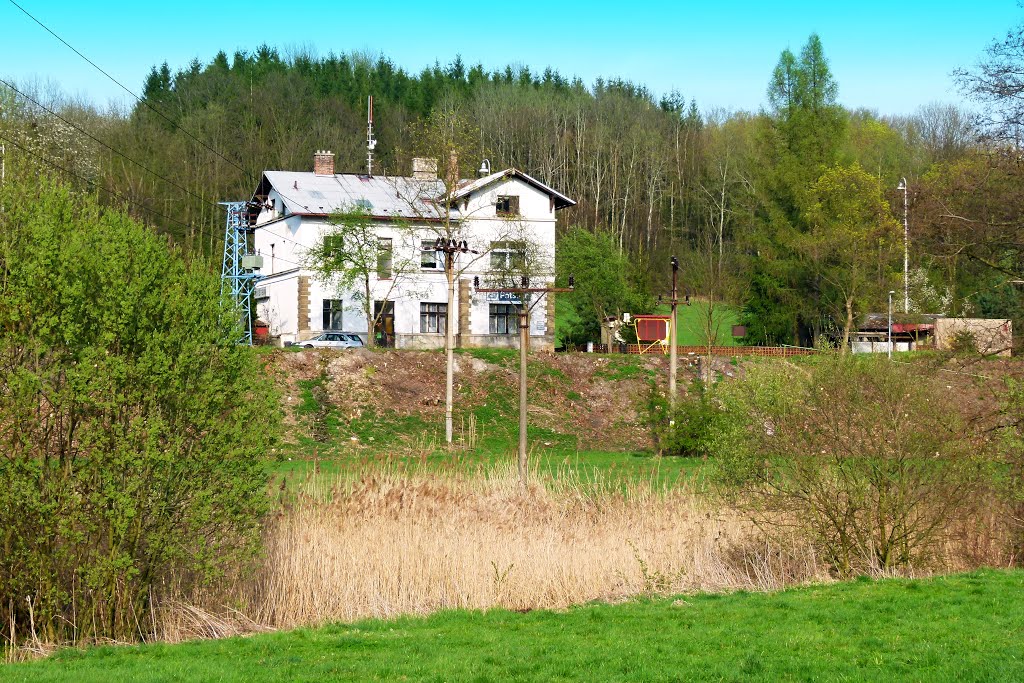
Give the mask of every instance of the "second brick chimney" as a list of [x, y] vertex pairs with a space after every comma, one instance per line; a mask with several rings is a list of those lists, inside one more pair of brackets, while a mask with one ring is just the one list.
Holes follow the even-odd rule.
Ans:
[[413, 178], [419, 180], [437, 180], [437, 160], [428, 158], [413, 158]]
[[314, 155], [314, 171], [315, 175], [335, 175], [334, 164], [334, 154], [330, 151], [317, 150]]

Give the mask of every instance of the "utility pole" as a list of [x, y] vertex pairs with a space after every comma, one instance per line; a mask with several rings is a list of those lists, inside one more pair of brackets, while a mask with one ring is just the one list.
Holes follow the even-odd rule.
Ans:
[[904, 226], [904, 313], [909, 314], [909, 241], [908, 218], [908, 185], [905, 177], [902, 177], [897, 188], [903, 191], [904, 197], [904, 216], [903, 220]]
[[262, 278], [256, 271], [261, 270], [263, 265], [262, 256], [252, 253], [250, 238], [255, 230], [248, 225], [246, 214], [249, 202], [220, 202], [226, 209], [226, 221], [221, 280], [221, 293], [230, 297], [238, 317], [241, 329], [241, 336], [238, 343], [252, 346], [253, 340], [252, 317], [251, 307], [255, 283]]
[[[520, 288], [479, 288], [479, 277], [473, 278], [477, 293], [507, 293], [520, 295], [519, 321], [520, 339], [519, 398], [519, 431], [518, 454], [518, 471], [521, 485], [525, 488], [527, 480], [528, 465], [527, 442], [527, 354], [529, 342], [529, 318], [533, 308], [542, 300], [544, 294], [559, 292], [570, 292], [574, 290], [574, 279], [571, 275], [568, 279], [569, 286], [564, 288], [554, 287], [530, 287], [528, 277], [523, 275]], [[535, 301], [530, 303], [531, 294], [539, 294]]]
[[677, 318], [678, 295], [677, 278], [679, 263], [677, 256], [671, 256], [672, 278], [671, 307], [671, 317], [669, 323], [670, 362], [669, 375], [669, 396], [670, 406], [673, 410], [673, 417], [676, 400], [677, 390], [677, 365], [678, 361]]
[[373, 155], [377, 142], [373, 132], [373, 97], [368, 95], [368, 99], [367, 138], [367, 176], [373, 176]]
[[445, 272], [448, 286], [445, 334], [446, 370], [445, 436], [447, 445], [452, 445], [453, 439], [454, 344], [455, 298], [455, 280], [454, 276], [455, 264], [458, 254], [463, 253], [479, 254], [479, 252], [470, 249], [466, 240], [458, 240], [451, 238], [438, 238], [430, 251], [444, 252], [445, 258]]

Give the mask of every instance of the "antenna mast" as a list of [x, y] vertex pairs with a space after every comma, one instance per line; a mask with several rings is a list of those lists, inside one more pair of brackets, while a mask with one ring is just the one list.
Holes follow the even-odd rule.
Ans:
[[367, 175], [372, 177], [373, 157], [373, 152], [377, 143], [373, 133], [373, 98], [372, 95], [368, 97], [368, 115], [367, 138]]

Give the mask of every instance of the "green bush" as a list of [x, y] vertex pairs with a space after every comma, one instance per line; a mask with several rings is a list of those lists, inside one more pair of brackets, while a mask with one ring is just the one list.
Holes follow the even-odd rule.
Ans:
[[1018, 379], [1008, 378], [1006, 382], [1007, 389], [1001, 410], [1003, 422], [1008, 428], [1004, 431], [1001, 445], [1007, 466], [1008, 475], [1003, 493], [1008, 497], [1013, 521], [1012, 534], [1013, 555], [1019, 558], [1024, 556], [1024, 382]]
[[667, 396], [652, 382], [650, 386], [647, 409], [649, 426], [656, 451], [664, 456], [705, 457], [711, 455], [711, 443], [718, 433], [725, 428], [726, 413], [716, 404], [709, 390], [698, 380], [694, 380], [687, 394], [678, 396], [673, 411]]
[[151, 629], [152, 601], [174, 587], [187, 588], [210, 579], [255, 549], [266, 504], [264, 456], [277, 429], [276, 404], [251, 349], [237, 346], [236, 316], [222, 308], [219, 279], [205, 263], [187, 262], [161, 238], [119, 212], [100, 210], [93, 199], [44, 182], [36, 185], [7, 185], [0, 221], [0, 479], [0, 629], [14, 642], [29, 636], [62, 642], [145, 637]]
[[[644, 284], [646, 272], [628, 259], [619, 248], [614, 236], [609, 232], [592, 232], [582, 227], [576, 226], [570, 228], [558, 242], [556, 254], [556, 265], [559, 286], [566, 286], [570, 275], [575, 276], [575, 289], [571, 292], [557, 296], [564, 301], [559, 307], [568, 313], [561, 321], [558, 336], [562, 343], [582, 346], [588, 342], [600, 340], [601, 328], [605, 317], [621, 318], [623, 312], [640, 313], [651, 311], [653, 304]], [[627, 328], [622, 330], [625, 339], [635, 332]]]
[[976, 338], [974, 333], [968, 329], [964, 328], [959, 330], [951, 337], [949, 350], [953, 355], [978, 355]]

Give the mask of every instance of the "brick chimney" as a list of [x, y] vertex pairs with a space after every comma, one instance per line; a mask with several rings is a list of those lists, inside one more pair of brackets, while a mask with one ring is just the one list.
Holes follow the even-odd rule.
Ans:
[[334, 165], [334, 154], [330, 151], [317, 150], [314, 155], [314, 171], [315, 175], [322, 175], [326, 176], [335, 174]]
[[448, 184], [453, 192], [457, 187], [460, 179], [459, 176], [458, 157], [456, 152], [453, 148], [449, 153], [447, 180]]
[[413, 164], [412, 170], [413, 172], [413, 178], [419, 180], [437, 180], [437, 163], [436, 159], [422, 158], [415, 158], [412, 160]]

